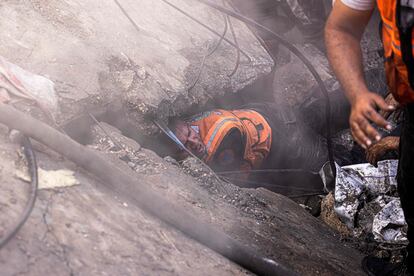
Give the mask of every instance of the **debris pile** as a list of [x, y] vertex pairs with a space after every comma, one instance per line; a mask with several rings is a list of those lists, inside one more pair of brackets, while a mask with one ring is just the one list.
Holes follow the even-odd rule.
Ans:
[[336, 187], [334, 192], [327, 195], [322, 202], [322, 210], [320, 218], [327, 224], [341, 234], [342, 241], [356, 248], [364, 254], [373, 254], [381, 257], [390, 258], [391, 261], [396, 262], [400, 261], [405, 255], [405, 247], [407, 244], [407, 227], [396, 188], [396, 177], [398, 162], [397, 160], [386, 160], [378, 163], [378, 168], [368, 164], [360, 164], [342, 167], [337, 166], [337, 170]]
[[[233, 275], [249, 273], [137, 207], [134, 197], [142, 187], [150, 187], [159, 194], [243, 244], [290, 267], [299, 273], [313, 275], [361, 273], [359, 266], [361, 255], [355, 250], [339, 244], [336, 234], [290, 199], [263, 189], [242, 189], [219, 179], [198, 161], [190, 158], [180, 164], [170, 158], [163, 159], [110, 124], [99, 122], [95, 117], [94, 124], [85, 126], [92, 138], [87, 144], [105, 160], [133, 177], [133, 184], [118, 190], [108, 188], [80, 168], [55, 153], [39, 153], [40, 165], [56, 181], [65, 186], [80, 183], [66, 188], [53, 184], [53, 188], [39, 191], [39, 203], [27, 225], [21, 232], [19, 238], [11, 242], [0, 254], [0, 260], [6, 274], [31, 274], [35, 275], [62, 274], [157, 274], [192, 275], [201, 271], [207, 274]], [[57, 99], [60, 105], [58, 121], [63, 124], [79, 116], [89, 116], [96, 109], [106, 109], [113, 102], [120, 102], [130, 120], [138, 131], [144, 128], [144, 121], [151, 124], [151, 116], [164, 119], [170, 116], [185, 113], [193, 106], [202, 105], [211, 99], [236, 92], [272, 72], [273, 61], [253, 33], [243, 23], [232, 20], [241, 53], [230, 43], [217, 43], [221, 39], [162, 1], [122, 1], [133, 19], [126, 18], [120, 10], [116, 10], [113, 1], [96, 5], [96, 0], [51, 2], [43, 8], [38, 0], [32, 0], [33, 6], [11, 1], [0, 5], [0, 24], [6, 29], [0, 36], [3, 45], [0, 54], [38, 74], [45, 74], [48, 86], [43, 90], [50, 94], [56, 82]], [[222, 29], [229, 19], [215, 11], [187, 0], [176, 0], [178, 4], [215, 29]], [[0, 170], [5, 179], [14, 176], [14, 147], [1, 133]], [[0, 193], [0, 209], [14, 211], [13, 202], [24, 202], [24, 185], [3, 185], [4, 193]], [[316, 55], [312, 49], [305, 49], [319, 69], [324, 71], [323, 80], [331, 75], [320, 54]], [[314, 82], [309, 78], [300, 83], [294, 75], [297, 90], [304, 90]], [[218, 45], [216, 53], [208, 58], [206, 54], [214, 43]], [[23, 177], [12, 178], [12, 184], [21, 183]], [[231, 34], [225, 34], [228, 41]]]
[[335, 188], [335, 211], [346, 225], [353, 231], [356, 236], [360, 236], [364, 234], [372, 233], [376, 241], [381, 243], [400, 244], [406, 244], [406, 225], [397, 192], [396, 185], [396, 178], [398, 161], [394, 160], [386, 160], [378, 163], [377, 168], [369, 164], [361, 164], [343, 167], [337, 167], [337, 176]]
[[93, 140], [90, 147], [99, 151], [114, 155], [125, 163], [134, 171], [143, 174], [159, 174], [166, 170], [166, 167], [162, 163], [154, 162], [154, 158], [150, 157], [155, 154], [140, 146], [138, 142], [122, 135], [121, 131], [110, 125], [104, 122], [100, 122], [92, 127], [92, 134]]

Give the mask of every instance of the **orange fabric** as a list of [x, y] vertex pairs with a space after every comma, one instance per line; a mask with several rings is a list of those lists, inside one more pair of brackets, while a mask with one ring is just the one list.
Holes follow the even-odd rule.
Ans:
[[204, 159], [207, 163], [211, 162], [222, 141], [229, 132], [231, 130], [235, 128], [239, 130], [245, 142], [244, 160], [251, 164], [251, 168], [259, 168], [263, 161], [268, 155], [270, 151], [272, 138], [271, 133], [271, 128], [263, 116], [257, 112], [252, 110], [236, 110], [230, 111], [219, 109], [201, 114], [198, 118], [193, 118], [190, 123], [191, 126], [198, 128], [199, 132], [207, 151], [207, 155]]
[[387, 83], [396, 100], [402, 104], [413, 103], [414, 101], [414, 92], [409, 83], [408, 76], [408, 71], [403, 61], [400, 46], [401, 45], [397, 23], [397, 18], [396, 14], [397, 8], [397, 0], [377, 0], [378, 9], [379, 9], [383, 23], [383, 27], [382, 32], [385, 57], [385, 68], [387, 79]]

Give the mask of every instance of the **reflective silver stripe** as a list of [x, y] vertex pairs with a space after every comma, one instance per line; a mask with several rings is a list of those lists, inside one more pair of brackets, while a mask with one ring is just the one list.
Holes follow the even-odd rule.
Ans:
[[399, 45], [398, 45], [393, 41], [392, 40], [392, 44], [396, 49], [401, 50]]
[[[401, 50], [400, 46], [398, 45], [393, 41], [392, 42], [393, 46], [398, 50]], [[414, 45], [412, 47], [414, 50]]]
[[383, 21], [383, 25], [388, 29], [393, 30], [392, 26], [389, 25]]
[[213, 132], [213, 133], [209, 139], [206, 146], [207, 150], [208, 151], [211, 145], [211, 144], [215, 138], [220, 128], [226, 123], [230, 121], [240, 121], [237, 119], [233, 118], [229, 118], [221, 121], [216, 127]]
[[197, 114], [193, 116], [188, 119], [189, 122], [194, 122], [199, 121], [211, 115], [212, 113], [212, 111], [208, 111], [206, 112], [202, 112], [204, 113]]
[[[396, 41], [392, 41], [392, 44], [397, 50], [401, 50], [401, 47], [394, 42]], [[383, 25], [388, 29], [393, 30], [392, 26], [388, 25], [387, 23], [383, 22]], [[414, 45], [412, 47], [414, 50]]]

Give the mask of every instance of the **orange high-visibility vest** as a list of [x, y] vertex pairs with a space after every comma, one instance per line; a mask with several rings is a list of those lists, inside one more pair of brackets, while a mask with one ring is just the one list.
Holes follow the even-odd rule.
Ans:
[[[382, 28], [382, 38], [384, 47], [385, 63], [385, 68], [387, 79], [387, 83], [396, 100], [402, 104], [413, 103], [414, 101], [414, 89], [410, 84], [408, 67], [403, 58], [402, 47], [402, 42], [400, 38], [400, 31], [398, 27], [397, 10], [397, 6], [398, 0], [377, 0], [377, 4], [381, 15], [383, 27]], [[414, 34], [411, 39], [414, 46]], [[414, 53], [411, 47], [411, 54]], [[414, 72], [410, 72], [412, 75]]]
[[258, 168], [269, 154], [272, 140], [272, 134], [270, 126], [262, 115], [255, 111], [251, 110], [233, 110], [231, 111], [219, 109], [203, 113], [199, 116], [191, 119], [189, 123], [192, 127], [197, 129], [206, 148], [207, 153], [204, 161], [208, 164], [211, 162], [222, 141], [231, 130], [238, 129], [240, 132], [245, 144], [244, 156], [244, 160], [250, 164], [252, 168]]

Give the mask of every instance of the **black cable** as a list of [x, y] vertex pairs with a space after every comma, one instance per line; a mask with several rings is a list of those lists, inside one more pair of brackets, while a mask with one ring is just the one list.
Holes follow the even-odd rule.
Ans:
[[[308, 173], [314, 175], [319, 175], [319, 172], [309, 171], [311, 170], [297, 169], [252, 169], [254, 170], [249, 170], [249, 173], [287, 173], [285, 172], [292, 173], [296, 172], [299, 173]], [[247, 172], [240, 170], [235, 170], [233, 171], [228, 171], [218, 172], [217, 174], [221, 175], [234, 174], [243, 174]]]
[[[224, 182], [222, 178], [219, 177], [217, 173], [212, 170], [211, 167], [206, 164], [202, 159], [198, 157], [194, 154], [182, 144], [172, 131], [165, 125], [161, 122], [153, 119], [153, 123], [168, 137], [183, 150], [200, 163], [205, 167], [216, 180], [220, 183]], [[219, 185], [219, 189], [223, 192], [227, 194], [229, 193], [228, 189], [223, 185]]]
[[134, 20], [130, 17], [128, 13], [118, 1], [119, 0], [114, 0], [114, 1], [121, 11], [127, 18], [130, 22], [135, 28], [138, 32], [141, 31], [141, 30]]
[[254, 185], [254, 187], [262, 187], [273, 188], [271, 187], [277, 188], [298, 191], [310, 193], [314, 192], [315, 193], [324, 193], [324, 191], [323, 190], [309, 189], [297, 187], [281, 185], [265, 182], [261, 181], [257, 181], [239, 178], [238, 177], [226, 176], [227, 180], [234, 181], [246, 184]]
[[334, 177], [336, 177], [336, 168], [334, 159], [332, 142], [331, 131], [331, 108], [329, 94], [327, 89], [319, 74], [311, 63], [294, 45], [283, 38], [270, 29], [251, 19], [239, 13], [223, 7], [207, 0], [194, 0], [202, 3], [223, 13], [233, 17], [245, 23], [253, 26], [269, 34], [275, 38], [278, 42], [290, 51], [299, 58], [310, 72], [316, 81], [326, 99], [326, 110], [325, 108], [326, 116], [327, 147], [328, 149], [328, 157], [331, 169]]
[[225, 26], [222, 34], [219, 39], [219, 40], [215, 46], [207, 55], [207, 57], [209, 57], [215, 53], [218, 48], [221, 44], [223, 40], [224, 40], [227, 33], [228, 27], [227, 17], [224, 14], [224, 20]]
[[186, 90], [190, 91], [193, 89], [198, 82], [200, 78], [205, 65], [206, 59], [215, 53], [215, 52], [221, 44], [227, 33], [228, 27], [227, 16], [224, 16], [224, 20], [225, 24], [223, 32], [215, 46], [212, 50], [206, 53], [203, 57], [202, 62], [198, 71], [198, 72], [197, 76], [193, 82], [193, 84]]
[[[259, 42], [264, 49], [266, 49], [267, 52], [271, 57], [275, 64], [276, 64], [277, 59], [276, 58], [271, 50], [262, 37], [260, 37], [257, 33], [257, 31], [251, 28], [250, 27], [252, 26], [248, 26], [250, 31], [251, 31], [254, 36]], [[232, 0], [228, 1], [227, 0], [227, 4], [234, 10], [240, 13], [240, 10], [231, 2]]]
[[[227, 20], [228, 20], [231, 33], [233, 37], [234, 43], [238, 46], [239, 46], [238, 42], [237, 37], [234, 30], [233, 25], [229, 16], [226, 16]], [[240, 63], [240, 53], [239, 48], [237, 48], [237, 57], [235, 66], [233, 70], [228, 76], [231, 77], [236, 73], [239, 67]]]
[[[162, 1], [168, 5], [172, 7], [183, 14], [199, 24], [210, 31], [211, 32], [220, 37], [221, 35], [216, 31], [193, 16], [181, 9], [175, 5], [166, 0], [160, 0]], [[251, 59], [247, 53], [242, 50], [234, 43], [228, 39], [227, 38], [223, 38], [224, 40], [225, 41], [237, 49], [247, 58], [250, 63], [251, 61]]]
[[290, 199], [294, 199], [304, 197], [318, 196], [322, 195], [326, 195], [328, 194], [324, 191], [322, 191], [320, 192], [304, 194], [288, 195], [286, 196], [289, 197]]
[[37, 197], [38, 179], [38, 169], [37, 164], [36, 157], [31, 144], [30, 139], [23, 135], [22, 144], [24, 149], [24, 153], [28, 164], [30, 177], [31, 177], [31, 190], [29, 198], [23, 213], [21, 217], [17, 223], [0, 239], [0, 249], [4, 246], [17, 234], [20, 229], [25, 223], [29, 217], [34, 207], [35, 202]]

